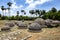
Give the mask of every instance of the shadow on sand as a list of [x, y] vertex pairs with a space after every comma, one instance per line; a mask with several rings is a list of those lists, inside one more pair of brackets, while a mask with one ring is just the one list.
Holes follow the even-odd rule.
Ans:
[[27, 29], [27, 27], [18, 27], [18, 29]]
[[41, 30], [28, 30], [28, 32], [35, 33], [39, 33], [43, 31]]

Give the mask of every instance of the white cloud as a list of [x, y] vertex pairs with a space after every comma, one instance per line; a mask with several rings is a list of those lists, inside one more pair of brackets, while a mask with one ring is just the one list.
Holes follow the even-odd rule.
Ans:
[[[36, 1], [32, 0], [26, 0], [26, 2], [24, 3], [29, 4], [25, 9], [25, 10], [27, 13], [27, 15], [31, 16], [31, 13], [30, 15], [28, 11], [36, 8], [37, 5], [41, 5], [47, 2], [53, 1], [51, 0], [34, 0]], [[33, 16], [34, 16], [34, 15], [33, 14]], [[35, 16], [36, 16], [36, 15], [35, 14]]]
[[11, 15], [16, 15], [16, 11], [20, 11], [23, 6], [24, 5], [21, 5], [17, 6], [17, 2], [16, 4], [15, 0], [11, 0], [12, 4], [13, 3], [11, 7]]
[[0, 6], [0, 14], [2, 14], [2, 11]]
[[23, 6], [24, 5], [17, 6], [16, 2], [14, 1], [16, 0], [11, 0], [12, 2], [13, 3], [11, 8], [15, 10], [16, 9], [22, 8]]
[[[34, 0], [36, 1], [32, 0], [26, 0], [25, 4], [30, 4], [25, 8], [24, 9], [27, 13], [26, 15], [31, 16], [31, 13], [30, 15], [28, 11], [32, 9], [36, 8], [37, 5], [40, 5], [50, 1], [52, 0]], [[17, 6], [17, 2], [16, 4], [15, 0], [11, 0], [12, 4], [13, 3], [11, 7], [11, 15], [16, 15], [16, 11], [20, 11], [22, 8], [23, 10], [24, 5], [21, 5]], [[0, 7], [0, 12], [2, 12], [1, 8]], [[6, 10], [6, 13], [8, 13], [8, 10]], [[22, 15], [22, 14], [21, 13], [21, 15]], [[34, 15], [33, 14], [33, 16], [34, 16]]]
[[25, 4], [26, 3], [28, 3], [29, 4], [33, 2], [33, 0], [26, 0]]
[[[33, 2], [29, 4], [29, 3], [28, 1], [29, 6], [25, 8], [28, 10], [29, 9], [33, 9], [38, 5], [44, 4], [45, 3], [50, 1], [52, 0], [35, 0], [37, 1], [33, 1]], [[27, 1], [28, 0], [26, 0], [26, 1]]]
[[0, 11], [2, 11], [1, 8], [0, 6]]

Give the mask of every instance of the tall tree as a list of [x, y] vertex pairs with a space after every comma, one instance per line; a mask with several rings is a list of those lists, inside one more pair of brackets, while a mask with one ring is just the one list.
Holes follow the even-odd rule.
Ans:
[[57, 9], [53, 7], [51, 10], [52, 14], [52, 19], [55, 19], [56, 15]]
[[57, 9], [53, 7], [51, 10], [53, 13], [58, 11], [57, 10]]
[[41, 11], [41, 15], [43, 15], [47, 12], [44, 10], [43, 10]]
[[6, 16], [6, 12], [7, 8], [4, 8], [5, 12], [5, 16]]
[[1, 18], [1, 14], [0, 12], [0, 16]]
[[60, 10], [58, 10], [58, 13], [57, 11], [55, 19], [60, 20]]
[[9, 2], [6, 4], [9, 6], [8, 8], [9, 14], [9, 18], [10, 16], [10, 7], [13, 5], [11, 4], [13, 3]]
[[41, 10], [37, 9], [39, 10], [35, 10], [35, 14], [36, 14], [40, 15], [38, 16], [41, 17], [46, 13], [45, 10]]
[[31, 14], [35, 14], [34, 10], [30, 10], [29, 13]]
[[26, 12], [23, 10], [20, 11], [24, 13], [25, 16]]
[[41, 14], [40, 14], [42, 18], [45, 14], [47, 12], [45, 10], [41, 10]]
[[4, 17], [4, 6], [1, 6], [1, 9]]
[[37, 10], [35, 11], [36, 15], [38, 14], [40, 18], [41, 14], [41, 10]]
[[17, 16], [16, 14], [17, 17], [17, 21], [19, 18], [19, 11], [17, 11]]

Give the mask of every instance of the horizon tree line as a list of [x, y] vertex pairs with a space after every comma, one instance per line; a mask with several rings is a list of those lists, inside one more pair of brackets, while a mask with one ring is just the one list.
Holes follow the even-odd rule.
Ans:
[[[45, 19], [49, 19], [47, 18], [52, 19], [56, 19], [60, 20], [59, 16], [60, 18], [60, 10], [56, 11], [58, 10], [54, 7], [52, 7], [51, 10], [50, 9], [47, 13], [46, 10], [41, 10], [37, 9], [33, 10], [29, 10], [30, 15], [31, 14], [35, 14], [36, 16], [39, 15], [38, 17], [44, 18]], [[11, 8], [10, 8], [12, 5], [12, 3], [10, 2], [7, 3], [8, 7], [9, 8], [5, 8], [4, 6], [1, 6], [1, 10], [2, 10], [3, 17], [6, 16], [6, 10], [8, 9], [8, 13], [10, 18], [10, 12]], [[21, 11], [25, 16], [26, 14], [25, 10], [21, 10]], [[18, 19], [20, 13], [18, 12], [20, 11], [15, 12], [18, 14], [16, 15]], [[4, 13], [4, 9], [5, 11], [5, 16]]]

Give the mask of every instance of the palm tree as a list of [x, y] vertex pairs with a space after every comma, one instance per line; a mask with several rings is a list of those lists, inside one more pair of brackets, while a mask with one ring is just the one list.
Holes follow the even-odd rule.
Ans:
[[0, 12], [0, 16], [1, 18], [1, 14]]
[[35, 14], [34, 10], [30, 10], [29, 13], [31, 14]]
[[20, 11], [24, 13], [25, 16], [26, 12], [23, 10]]
[[7, 8], [4, 8], [5, 12], [5, 16], [6, 16], [6, 12]]
[[17, 11], [17, 21], [19, 18], [19, 11]]
[[46, 11], [45, 10], [41, 10], [41, 17], [43, 17], [46, 13]]
[[1, 9], [4, 17], [4, 6], [1, 6]]
[[47, 12], [44, 10], [43, 10], [41, 11], [41, 15], [43, 15]]
[[29, 10], [29, 13], [33, 15], [34, 14], [35, 14], [34, 10]]
[[17, 15], [19, 16], [19, 11], [17, 11]]
[[[23, 10], [20, 11], [24, 13], [24, 15], [26, 15], [26, 12]], [[24, 19], [21, 20], [24, 22]]]
[[35, 10], [36, 16], [38, 14], [40, 18], [41, 14], [40, 10]]
[[13, 3], [9, 2], [6, 4], [10, 7], [7, 8], [9, 12], [9, 18], [10, 16], [10, 8], [12, 4]]

